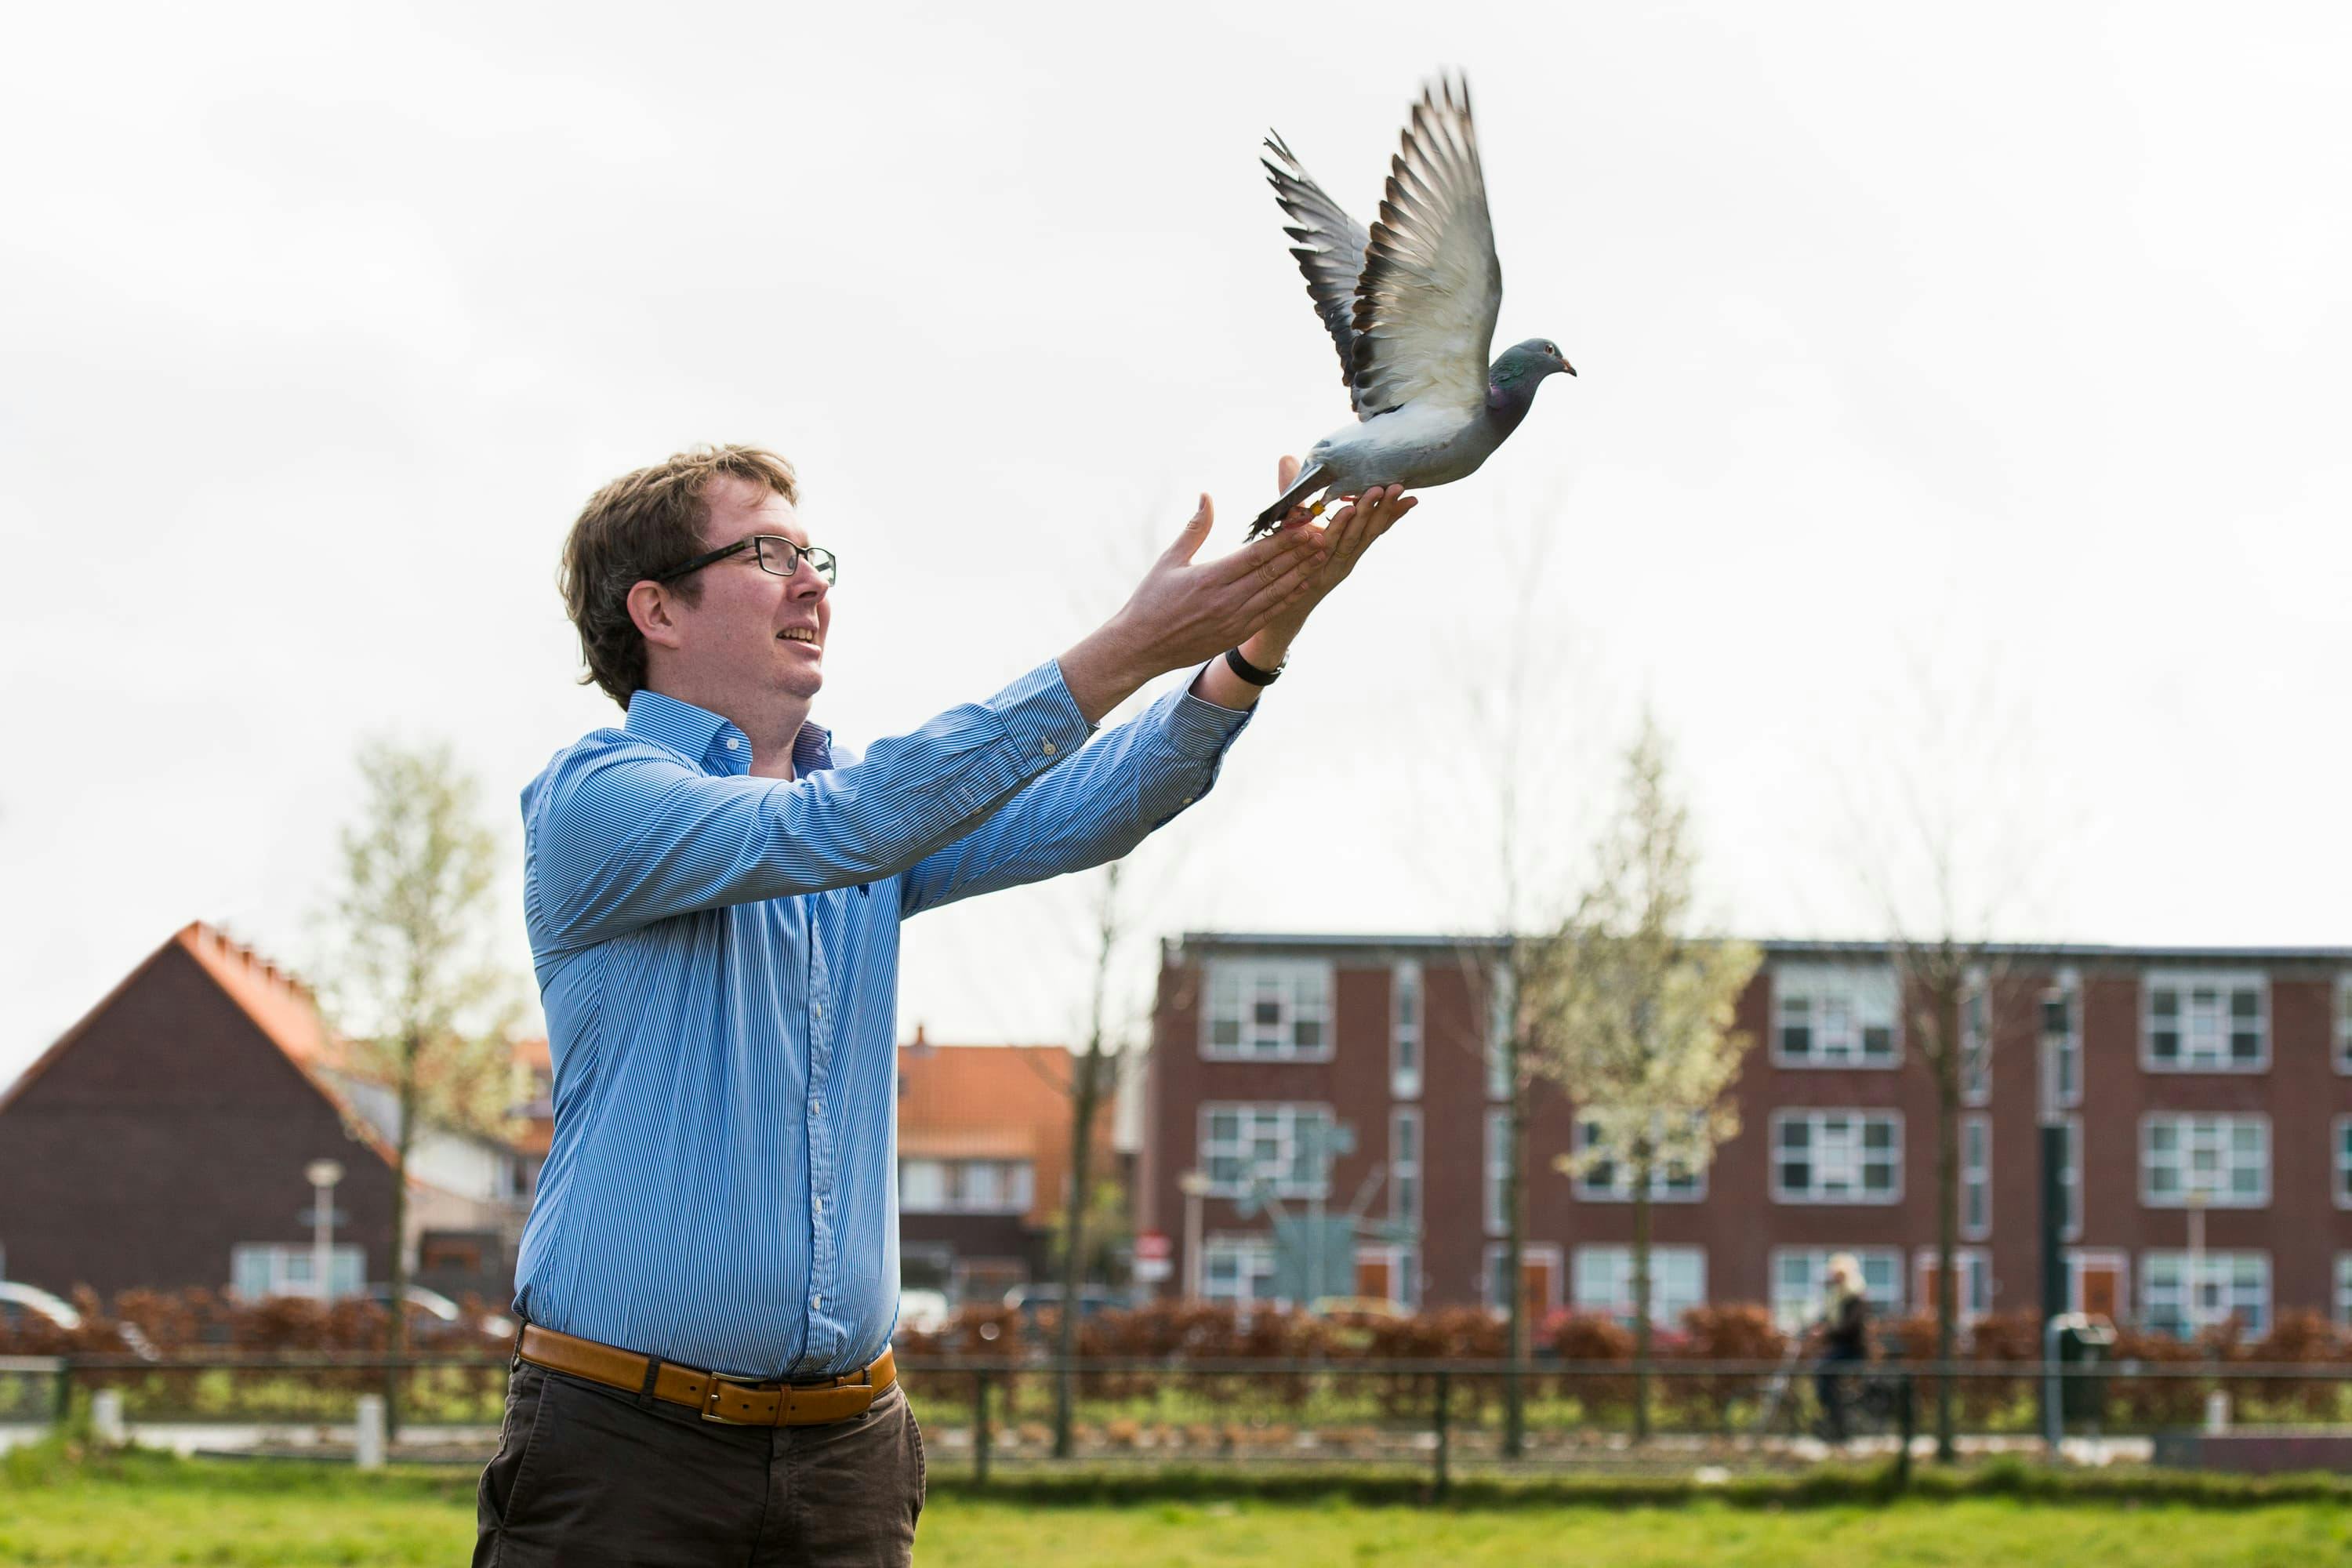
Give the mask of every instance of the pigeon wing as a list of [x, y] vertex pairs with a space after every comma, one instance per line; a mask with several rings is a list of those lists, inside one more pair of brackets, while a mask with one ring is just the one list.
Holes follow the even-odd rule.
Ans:
[[1351, 392], [1360, 418], [1369, 418], [1418, 398], [1465, 408], [1482, 404], [1486, 395], [1488, 357], [1503, 290], [1465, 83], [1450, 82], [1425, 89], [1393, 161], [1354, 301]]
[[1315, 308], [1333, 339], [1341, 363], [1343, 382], [1353, 387], [1352, 374], [1356, 294], [1370, 240], [1367, 231], [1313, 181], [1278, 134], [1271, 132], [1265, 145], [1275, 157], [1262, 160], [1283, 211], [1293, 220], [1284, 230], [1296, 243], [1292, 252], [1305, 276]]

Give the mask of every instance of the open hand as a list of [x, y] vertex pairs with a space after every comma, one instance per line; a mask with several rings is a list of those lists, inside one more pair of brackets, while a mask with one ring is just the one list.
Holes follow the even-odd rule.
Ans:
[[[1417, 504], [1417, 498], [1405, 496], [1402, 484], [1371, 488], [1327, 519], [1317, 521], [1304, 505], [1293, 509], [1270, 538], [1287, 538], [1302, 531], [1325, 533], [1330, 539], [1330, 549], [1309, 588], [1276, 611], [1244, 647], [1244, 657], [1269, 668], [1280, 663], [1296, 636], [1316, 606], [1349, 574], [1367, 549]], [[1301, 468], [1297, 458], [1286, 456], [1278, 460], [1278, 487], [1286, 490]]]

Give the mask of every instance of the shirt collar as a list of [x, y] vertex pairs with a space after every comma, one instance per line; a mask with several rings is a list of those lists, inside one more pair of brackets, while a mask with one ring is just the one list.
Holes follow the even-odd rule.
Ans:
[[[642, 688], [630, 697], [625, 726], [626, 732], [660, 743], [698, 759], [707, 772], [740, 776], [748, 773], [752, 757], [750, 742], [740, 728], [714, 711]], [[832, 767], [830, 731], [805, 721], [793, 744], [793, 766], [796, 776]]]

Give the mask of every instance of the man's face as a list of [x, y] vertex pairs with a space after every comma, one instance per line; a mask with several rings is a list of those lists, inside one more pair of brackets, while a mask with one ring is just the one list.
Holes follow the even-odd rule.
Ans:
[[[696, 573], [701, 592], [698, 604], [674, 603], [673, 610], [685, 640], [679, 653], [715, 684], [740, 689], [747, 698], [784, 697], [811, 700], [822, 686], [824, 647], [830, 621], [829, 585], [804, 558], [789, 579], [761, 569], [753, 550], [748, 549]], [[704, 548], [717, 549], [754, 534], [780, 535], [803, 546], [810, 542], [791, 502], [774, 492], [730, 476], [720, 476], [705, 491]]]

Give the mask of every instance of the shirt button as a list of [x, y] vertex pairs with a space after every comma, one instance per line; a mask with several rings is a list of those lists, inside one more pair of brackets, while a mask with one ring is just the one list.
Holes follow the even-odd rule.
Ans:
[[1044, 754], [1050, 756], [1056, 754], [1057, 749], [1054, 742], [1049, 739], [1043, 742], [1042, 748]]
[[813, 1100], [811, 1103], [811, 1111], [812, 1115], [821, 1116], [823, 1112], [823, 1103], [821, 1100]]
[[814, 1209], [815, 1214], [821, 1215], [824, 1210], [821, 1196], [814, 1199]]
[[741, 743], [740, 738], [731, 736], [727, 738], [726, 742], [727, 749], [731, 752], [740, 751]]
[[1185, 796], [1181, 803], [1181, 805], [1188, 805], [1194, 803], [1195, 796]]
[[822, 1301], [821, 1295], [813, 1294], [810, 1300], [810, 1306], [812, 1310], [821, 1310]]

